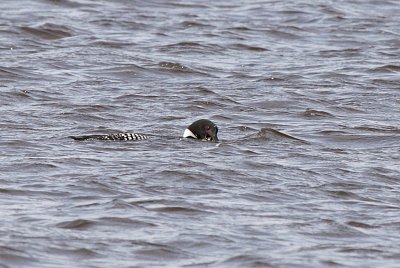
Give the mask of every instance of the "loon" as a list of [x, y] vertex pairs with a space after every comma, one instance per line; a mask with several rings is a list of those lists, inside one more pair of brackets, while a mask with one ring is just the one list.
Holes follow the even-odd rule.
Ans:
[[[218, 127], [214, 123], [209, 120], [205, 119], [201, 119], [194, 122], [186, 128], [183, 134], [183, 138], [189, 138], [201, 140], [218, 142], [219, 140], [217, 135], [218, 131]], [[129, 141], [146, 140], [155, 135], [151, 135], [135, 133], [116, 133], [112, 134], [89, 135], [79, 136], [70, 136], [70, 138], [80, 141], [89, 140], [99, 140], [122, 141]]]

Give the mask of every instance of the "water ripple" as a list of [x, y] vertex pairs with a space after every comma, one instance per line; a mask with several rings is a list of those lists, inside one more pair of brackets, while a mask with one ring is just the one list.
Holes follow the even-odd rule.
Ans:
[[[0, 20], [0, 113], [0, 212], [0, 267], [254, 267], [318, 267], [335, 266], [358, 267], [397, 267], [399, 262], [399, 140], [400, 134], [399, 91], [399, 4], [395, 1], [243, 1], [215, 2], [182, 1], [24, 0], [20, 1], [0, 1], [2, 12]], [[191, 122], [202, 118], [210, 119], [218, 125], [220, 142], [213, 143], [181, 138], [183, 132]], [[149, 140], [137, 142], [72, 141], [70, 135], [107, 134], [122, 131], [152, 134]]]

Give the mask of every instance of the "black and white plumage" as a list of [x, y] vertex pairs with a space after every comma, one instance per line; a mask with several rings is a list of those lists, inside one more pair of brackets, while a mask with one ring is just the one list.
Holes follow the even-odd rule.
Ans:
[[[219, 140], [217, 135], [218, 131], [218, 127], [214, 123], [209, 120], [205, 119], [201, 119], [192, 123], [184, 132], [183, 137], [186, 138], [192, 138], [202, 140], [218, 142]], [[98, 140], [121, 141], [131, 141], [146, 140], [150, 138], [150, 136], [157, 136], [155, 135], [150, 135], [135, 133], [116, 133], [114, 134], [94, 135], [74, 136], [70, 136], [70, 138], [80, 141], [89, 140]]]
[[75, 136], [70, 136], [72, 139], [81, 141], [84, 140], [100, 140], [121, 141], [128, 141], [145, 140], [149, 138], [147, 135], [135, 133], [114, 133], [116, 134], [96, 135]]

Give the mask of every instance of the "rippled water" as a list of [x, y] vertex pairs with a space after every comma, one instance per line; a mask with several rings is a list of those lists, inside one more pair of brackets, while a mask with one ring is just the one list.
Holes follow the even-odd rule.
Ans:
[[[400, 255], [400, 85], [400, 3], [394, 0], [338, 1], [158, 1], [22, 0], [0, 2], [0, 113], [0, 155], [0, 267], [399, 267]], [[137, 142], [72, 141], [68, 136], [129, 131], [176, 137], [181, 136], [187, 125], [199, 118], [208, 118], [219, 126], [220, 144], [176, 139], [153, 139]]]

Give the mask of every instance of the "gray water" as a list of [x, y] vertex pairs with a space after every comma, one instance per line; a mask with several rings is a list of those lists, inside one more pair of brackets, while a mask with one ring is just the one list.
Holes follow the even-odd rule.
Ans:
[[[349, 267], [400, 267], [400, 3], [394, 0], [336, 1], [179, 1], [6, 0], [0, 2], [0, 152], [0, 267]], [[140, 142], [73, 141], [69, 135], [104, 134], [125, 131], [179, 137], [190, 123], [202, 117], [218, 124], [220, 144], [175, 138], [155, 138]]]

